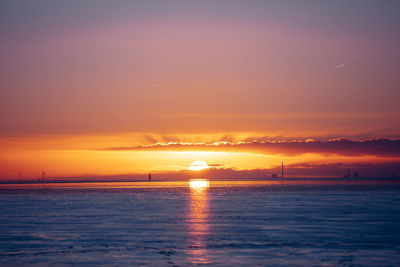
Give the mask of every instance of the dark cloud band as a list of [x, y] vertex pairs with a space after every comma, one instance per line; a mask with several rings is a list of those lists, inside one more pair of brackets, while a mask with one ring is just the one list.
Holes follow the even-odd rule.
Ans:
[[400, 140], [377, 139], [373, 140], [357, 141], [342, 139], [341, 140], [323, 141], [311, 141], [307, 142], [303, 141], [277, 142], [262, 142], [258, 141], [248, 142], [239, 142], [235, 143], [229, 142], [222, 142], [209, 144], [203, 143], [172, 143], [162, 144], [158, 143], [144, 146], [122, 147], [107, 148], [103, 150], [118, 151], [130, 150], [139, 151], [210, 151], [233, 152], [249, 152], [267, 154], [287, 155], [292, 156], [308, 153], [314, 153], [330, 155], [335, 154], [345, 156], [357, 156], [368, 155], [388, 157], [395, 157], [400, 156]]

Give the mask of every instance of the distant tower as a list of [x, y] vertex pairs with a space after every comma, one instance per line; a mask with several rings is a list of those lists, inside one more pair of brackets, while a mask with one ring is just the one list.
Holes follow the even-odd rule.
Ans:
[[149, 181], [151, 181], [151, 173], [149, 173], [148, 178]]
[[42, 174], [42, 181], [46, 180], [45, 179], [46, 174], [45, 171], [42, 171], [41, 176]]
[[281, 178], [284, 178], [284, 166], [282, 161], [281, 170], [282, 168], [281, 173]]

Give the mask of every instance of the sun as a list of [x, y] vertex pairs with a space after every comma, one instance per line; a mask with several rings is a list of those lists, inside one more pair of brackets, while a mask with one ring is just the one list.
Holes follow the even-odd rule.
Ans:
[[194, 162], [190, 165], [188, 169], [190, 170], [197, 171], [198, 171], [208, 168], [208, 166], [206, 162], [202, 161], [196, 161]]

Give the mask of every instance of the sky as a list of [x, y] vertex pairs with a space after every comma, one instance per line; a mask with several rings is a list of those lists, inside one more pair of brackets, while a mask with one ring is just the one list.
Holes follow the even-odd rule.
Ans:
[[33, 180], [44, 169], [49, 177], [112, 177], [120, 175], [140, 175], [150, 172], [182, 174], [194, 160], [206, 161], [214, 171], [226, 176], [242, 173], [243, 177], [269, 175], [284, 161], [293, 176], [339, 176], [350, 167], [367, 176], [400, 174], [400, 123], [400, 89], [400, 36], [399, 1], [313, 1], [309, 0], [291, 1], [123, 1], [78, 1], [40, 0], [36, 1], [4, 0], [0, 5], [0, 180], [24, 178]]

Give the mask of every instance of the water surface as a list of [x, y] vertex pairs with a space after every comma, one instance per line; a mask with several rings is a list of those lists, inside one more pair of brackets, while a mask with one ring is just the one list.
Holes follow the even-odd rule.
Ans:
[[395, 180], [342, 181], [313, 180], [309, 181], [264, 181], [209, 182], [207, 186], [190, 186], [189, 182], [165, 183], [108, 183], [70, 184], [0, 185], [0, 264], [9, 266], [34, 265], [62, 266], [75, 264], [86, 265], [122, 265], [185, 266], [196, 265], [233, 266], [397, 266], [400, 260], [400, 184]]

